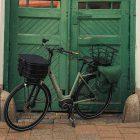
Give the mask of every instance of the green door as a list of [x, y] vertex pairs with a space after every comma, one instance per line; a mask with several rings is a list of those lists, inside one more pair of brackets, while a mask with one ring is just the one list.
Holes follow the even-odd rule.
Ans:
[[[119, 55], [116, 62], [120, 64], [122, 69], [122, 73], [120, 81], [115, 90], [113, 94], [113, 98], [108, 110], [112, 111], [122, 111], [123, 105], [126, 98], [130, 93], [130, 70], [131, 72], [130, 63], [130, 58], [129, 34], [130, 30], [129, 25], [130, 21], [129, 12], [129, 6], [130, 8], [129, 0], [64, 0], [41, 0], [44, 4], [37, 3], [38, 0], [20, 0], [20, 4], [18, 0], [11, 0], [10, 8], [10, 30], [9, 34], [10, 39], [8, 60], [9, 60], [7, 65], [7, 60], [5, 60], [5, 66], [8, 71], [5, 71], [5, 79], [4, 85], [7, 90], [10, 91], [18, 84], [23, 80], [18, 76], [17, 65], [18, 53], [34, 53], [46, 57], [47, 55], [43, 48], [39, 48], [43, 37], [50, 40], [49, 45], [58, 47], [61, 46], [66, 49], [79, 50], [80, 54], [85, 55], [91, 55], [91, 49], [90, 49], [92, 45], [97, 46], [103, 43], [102, 48], [105, 45], [111, 45], [119, 50]], [[59, 83], [62, 89], [67, 93], [67, 89], [70, 89], [75, 78], [80, 65], [78, 62], [74, 61], [69, 62], [67, 56], [61, 55], [56, 55], [53, 64], [52, 68], [57, 77]], [[47, 78], [45, 81], [49, 87], [52, 95], [55, 99], [55, 93], [52, 89], [52, 86]], [[59, 110], [58, 104], [54, 100], [53, 106], [53, 110]]]
[[[117, 58], [117, 62], [115, 62], [121, 64], [122, 73], [120, 81], [115, 90], [113, 94], [113, 98], [111, 104], [108, 109], [111, 111], [121, 111], [123, 107], [124, 103], [124, 101], [129, 94], [129, 89], [128, 85], [130, 84], [129, 77], [129, 22], [129, 1], [127, 0], [105, 0], [107, 1], [101, 0], [73, 0], [72, 5], [71, 30], [72, 30], [71, 35], [71, 48], [74, 50], [79, 50], [82, 56], [83, 55], [90, 56], [91, 54], [91, 47], [92, 45], [98, 47], [100, 44], [103, 48], [105, 45], [109, 45], [119, 50], [119, 55]], [[72, 62], [71, 63], [71, 69], [72, 73], [70, 77], [72, 79], [69, 81], [73, 82], [76, 74], [79, 69], [80, 65], [78, 62], [76, 64]]]
[[[66, 48], [64, 49], [68, 49], [67, 46], [67, 19], [66, 21], [67, 15], [67, 7], [66, 2], [65, 0], [57, 1], [41, 1], [43, 2], [47, 2], [42, 5], [39, 2], [31, 0], [19, 0], [21, 1], [16, 0], [12, 0], [11, 3], [11, 7], [10, 12], [11, 10], [10, 21], [10, 43], [9, 62], [8, 77], [6, 82], [5, 80], [5, 88], [8, 88], [8, 91], [10, 91], [18, 84], [22, 81], [18, 74], [17, 67], [18, 54], [23, 53], [37, 54], [41, 56], [43, 56], [47, 58], [47, 51], [45, 51], [45, 48], [41, 48], [42, 39], [45, 38], [49, 39], [48, 45], [57, 47], [60, 46]], [[67, 60], [66, 56], [56, 54], [54, 59], [53, 62], [52, 68], [57, 77], [59, 83], [62, 89], [67, 89], [68, 84], [67, 82], [68, 75], [67, 77], [68, 72], [67, 63], [66, 59]], [[44, 80], [49, 87], [51, 91], [53, 97], [56, 95], [52, 89], [51, 85], [48, 79]], [[56, 102], [54, 102], [52, 106], [54, 110], [58, 110], [58, 106]]]

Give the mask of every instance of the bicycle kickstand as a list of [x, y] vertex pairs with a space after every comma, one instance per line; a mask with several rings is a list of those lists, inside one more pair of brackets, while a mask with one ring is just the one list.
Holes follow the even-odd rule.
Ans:
[[72, 125], [72, 127], [73, 127], [77, 126], [75, 125], [74, 112], [74, 107], [73, 106], [69, 108], [68, 113], [68, 118]]

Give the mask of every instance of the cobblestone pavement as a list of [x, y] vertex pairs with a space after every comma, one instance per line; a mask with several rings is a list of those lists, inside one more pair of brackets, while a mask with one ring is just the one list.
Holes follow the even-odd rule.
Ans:
[[140, 122], [136, 123], [121, 123], [121, 116], [119, 115], [103, 115], [100, 117], [95, 119], [89, 120], [83, 120], [77, 117], [76, 120], [76, 128], [72, 128], [70, 125], [66, 115], [61, 113], [50, 113], [37, 127], [32, 130], [24, 132], [19, 132], [9, 129], [6, 124], [2, 122], [0, 122], [0, 140], [140, 140]]

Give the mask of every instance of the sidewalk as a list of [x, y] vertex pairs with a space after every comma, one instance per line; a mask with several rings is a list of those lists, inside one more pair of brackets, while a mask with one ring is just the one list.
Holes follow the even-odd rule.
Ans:
[[77, 122], [76, 128], [72, 128], [69, 123], [69, 122], [66, 118], [66, 114], [58, 114], [54, 113], [56, 114], [51, 115], [50, 113], [49, 120], [47, 116], [42, 122], [42, 123], [32, 130], [24, 132], [17, 132], [8, 128], [6, 124], [1, 122], [0, 125], [0, 140], [140, 140], [140, 122], [138, 123], [127, 123], [125, 124], [121, 123], [121, 120], [119, 116], [111, 115], [106, 115], [102, 116], [98, 119], [86, 120], [77, 119], [76, 124]]

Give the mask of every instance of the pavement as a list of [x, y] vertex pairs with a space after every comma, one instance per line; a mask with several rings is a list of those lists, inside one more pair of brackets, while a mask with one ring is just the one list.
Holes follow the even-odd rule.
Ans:
[[23, 132], [18, 132], [11, 129], [4, 122], [0, 122], [0, 140], [140, 140], [140, 122], [136, 123], [122, 123], [121, 118], [121, 114], [108, 114], [102, 115], [99, 117], [95, 119], [87, 120], [83, 120], [80, 118], [76, 117], [76, 128], [72, 128], [67, 118], [66, 114], [62, 113], [50, 113], [50, 114], [46, 116], [44, 120], [37, 126], [33, 129], [29, 131]]

